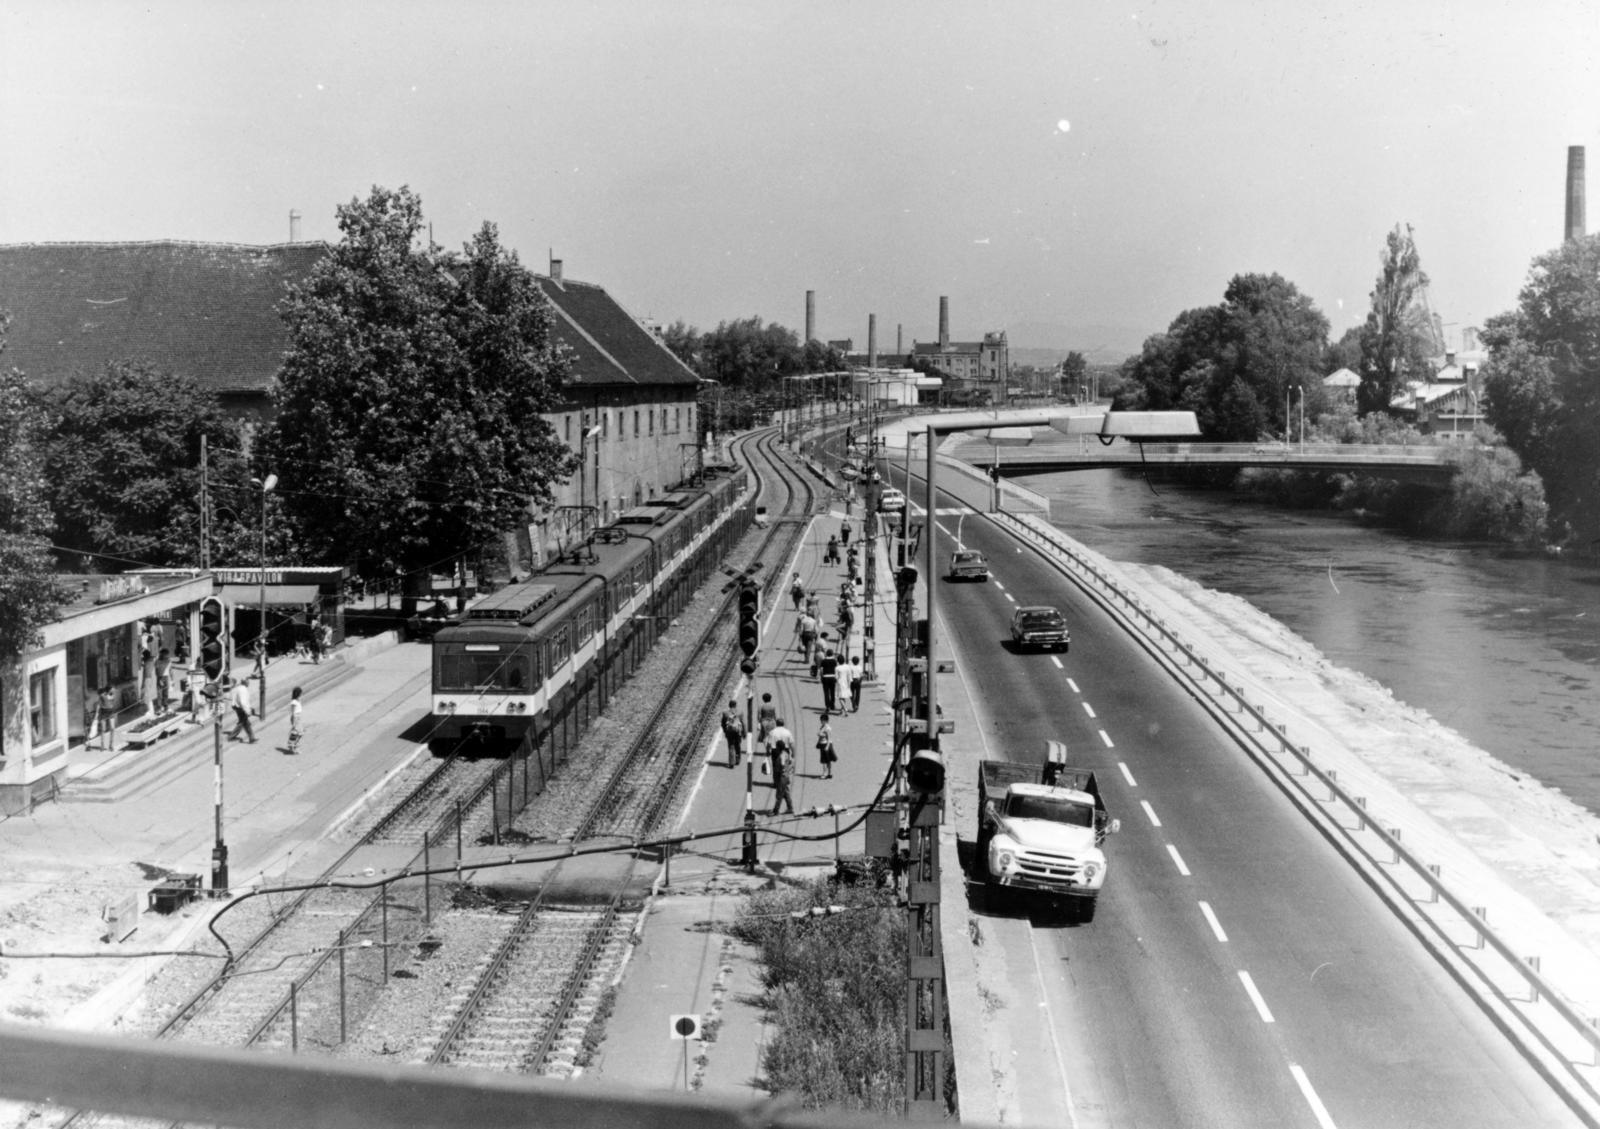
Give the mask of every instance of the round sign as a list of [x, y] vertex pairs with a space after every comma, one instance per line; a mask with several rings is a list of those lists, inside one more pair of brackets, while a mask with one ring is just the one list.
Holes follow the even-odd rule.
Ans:
[[847, 480], [853, 480], [858, 477], [859, 471], [853, 464], [845, 463], [840, 468], [840, 473], [843, 478]]

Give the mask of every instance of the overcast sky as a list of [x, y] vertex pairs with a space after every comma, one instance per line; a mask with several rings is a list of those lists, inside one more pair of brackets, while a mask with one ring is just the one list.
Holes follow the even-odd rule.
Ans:
[[487, 219], [528, 266], [543, 272], [552, 249], [571, 277], [602, 284], [637, 315], [701, 327], [749, 315], [803, 329], [805, 290], [816, 291], [817, 335], [865, 342], [868, 313], [877, 313], [880, 348], [936, 337], [938, 296], [949, 295], [954, 338], [1009, 328], [1015, 345], [1042, 344], [1030, 323], [1072, 326], [1070, 346], [1131, 348], [1187, 308], [1217, 303], [1234, 273], [1279, 271], [1316, 302], [1338, 332], [1363, 319], [1386, 230], [1410, 223], [1449, 336], [1513, 305], [1531, 258], [1560, 243], [1567, 146], [1588, 147], [1590, 230], [1600, 228], [1600, 13], [1582, 0], [1303, 3], [1214, 0], [1188, 4], [1008, 0], [1004, 3], [577, 0], [186, 3], [2, 0], [0, 21], [0, 242], [188, 240], [261, 244], [287, 241], [291, 208], [302, 212], [301, 238], [337, 240], [335, 208], [379, 184], [417, 190], [437, 241], [458, 247]]

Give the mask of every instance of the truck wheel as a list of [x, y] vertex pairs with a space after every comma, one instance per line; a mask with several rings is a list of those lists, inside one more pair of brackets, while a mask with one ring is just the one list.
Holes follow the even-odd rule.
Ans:
[[1097, 898], [1084, 898], [1079, 900], [1078, 911], [1077, 915], [1079, 923], [1084, 924], [1090, 923], [1094, 920], [1097, 906]]

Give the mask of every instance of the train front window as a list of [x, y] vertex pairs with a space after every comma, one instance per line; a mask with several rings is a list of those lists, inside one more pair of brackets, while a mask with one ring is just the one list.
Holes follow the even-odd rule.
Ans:
[[509, 650], [492, 652], [469, 651], [464, 647], [448, 647], [441, 650], [436, 667], [436, 689], [445, 692], [464, 692], [489, 690], [524, 691], [534, 683], [529, 667], [530, 656], [525, 652]]

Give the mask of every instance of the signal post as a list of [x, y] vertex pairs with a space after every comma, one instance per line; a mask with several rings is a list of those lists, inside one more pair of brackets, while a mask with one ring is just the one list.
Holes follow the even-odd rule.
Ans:
[[746, 576], [739, 582], [738, 609], [738, 645], [743, 657], [740, 666], [746, 677], [746, 716], [745, 720], [746, 762], [746, 791], [741, 863], [751, 872], [759, 862], [753, 801], [753, 769], [756, 752], [754, 708], [754, 677], [758, 667], [758, 653], [760, 645], [760, 586], [753, 578]]
[[223, 830], [223, 790], [222, 680], [229, 667], [229, 637], [225, 610], [221, 600], [214, 596], [203, 599], [200, 606], [198, 655], [204, 682], [204, 689], [194, 689], [197, 712], [199, 695], [207, 699], [212, 720], [214, 744], [214, 845], [212, 855], [211, 889], [214, 897], [223, 897], [229, 887], [228, 853]]

